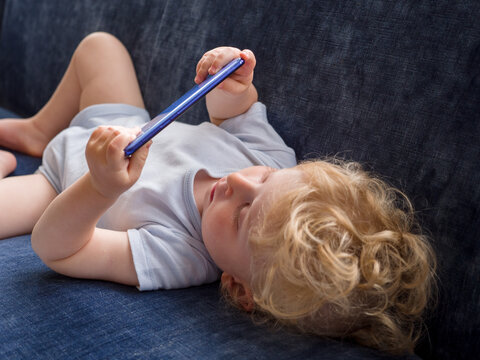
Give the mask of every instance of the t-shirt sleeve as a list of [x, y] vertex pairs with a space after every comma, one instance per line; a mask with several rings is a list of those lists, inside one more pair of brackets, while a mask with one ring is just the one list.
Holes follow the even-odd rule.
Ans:
[[266, 108], [264, 104], [258, 102], [253, 104], [247, 112], [238, 116], [226, 120], [219, 126], [242, 141], [246, 146], [266, 163], [279, 168], [285, 168], [297, 165], [294, 150], [287, 146], [280, 136], [268, 122]]
[[219, 279], [220, 272], [207, 253], [205, 248], [194, 239], [158, 224], [146, 226], [142, 228], [128, 230], [129, 240], [135, 267], [139, 283], [138, 290], [174, 289], [210, 283]]

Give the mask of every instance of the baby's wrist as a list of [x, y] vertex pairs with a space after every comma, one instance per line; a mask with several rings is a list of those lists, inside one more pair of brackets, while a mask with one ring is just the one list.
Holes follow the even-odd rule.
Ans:
[[103, 186], [98, 183], [89, 171], [84, 177], [88, 193], [94, 197], [102, 202], [108, 203], [113, 204], [118, 198], [122, 192], [117, 190], [112, 186]]

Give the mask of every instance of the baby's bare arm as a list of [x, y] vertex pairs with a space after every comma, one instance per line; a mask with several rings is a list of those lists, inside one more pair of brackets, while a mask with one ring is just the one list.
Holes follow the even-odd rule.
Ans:
[[137, 285], [137, 279], [130, 248], [127, 233], [122, 231], [115, 231], [95, 228], [99, 218], [113, 202], [109, 199], [99, 197], [91, 185], [88, 176], [84, 176], [55, 199], [35, 226], [32, 235], [32, 247], [45, 264], [55, 271], [71, 277], [107, 280], [129, 285]]
[[197, 66], [197, 75], [195, 79], [195, 83], [200, 83], [206, 78], [208, 74], [213, 75], [230, 61], [236, 58], [241, 57], [246, 63], [242, 66], [208, 94], [206, 98], [207, 108], [212, 123], [218, 125], [223, 121], [227, 119], [241, 114], [247, 111], [258, 99], [257, 91], [253, 83], [253, 73], [256, 62], [254, 54], [249, 50], [241, 50], [230, 47], [220, 47], [209, 51], [201, 58]]
[[90, 171], [59, 195], [45, 211], [35, 226], [32, 235], [32, 245], [35, 251], [46, 264], [54, 270], [68, 276], [106, 280], [137, 286], [137, 279], [126, 231], [116, 231], [96, 228], [96, 224], [108, 208], [113, 205], [119, 196], [136, 182], [139, 177], [148, 153], [148, 146], [144, 146], [129, 159], [124, 158], [123, 149], [134, 135], [124, 130], [102, 127], [94, 132], [88, 143], [86, 153]]

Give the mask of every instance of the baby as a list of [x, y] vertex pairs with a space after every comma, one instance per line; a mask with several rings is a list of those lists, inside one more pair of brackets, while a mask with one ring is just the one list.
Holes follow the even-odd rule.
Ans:
[[246, 63], [208, 95], [206, 101], [210, 122], [195, 126], [175, 122], [128, 159], [122, 151], [148, 119], [132, 62], [125, 48], [115, 37], [104, 33], [93, 33], [80, 43], [58, 88], [44, 107], [30, 119], [5, 119], [0, 122], [0, 145], [36, 156], [43, 156], [43, 163], [34, 175], [4, 177], [15, 168], [15, 159], [9, 152], [0, 152], [0, 219], [0, 239], [32, 232], [32, 247], [45, 264], [57, 272], [73, 277], [105, 280], [135, 286], [142, 290], [181, 288], [216, 281], [220, 276], [224, 295], [239, 307], [309, 333], [353, 339], [365, 345], [392, 352], [412, 351], [419, 334], [418, 324], [431, 292], [435, 262], [431, 247], [416, 227], [410, 202], [399, 192], [364, 171], [355, 163], [315, 161], [296, 164], [295, 155], [267, 122], [265, 106], [257, 101], [257, 92], [252, 82], [256, 61], [253, 52], [227, 47], [216, 48], [206, 53], [197, 64], [195, 82], [199, 83], [233, 59], [240, 56]]

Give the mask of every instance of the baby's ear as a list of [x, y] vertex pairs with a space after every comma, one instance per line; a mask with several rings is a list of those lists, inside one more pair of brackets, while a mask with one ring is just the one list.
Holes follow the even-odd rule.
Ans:
[[224, 272], [221, 277], [222, 287], [227, 290], [228, 293], [235, 303], [241, 307], [244, 311], [248, 312], [252, 312], [254, 308], [254, 304], [253, 297], [251, 290], [247, 283], [238, 279], [231, 275]]

